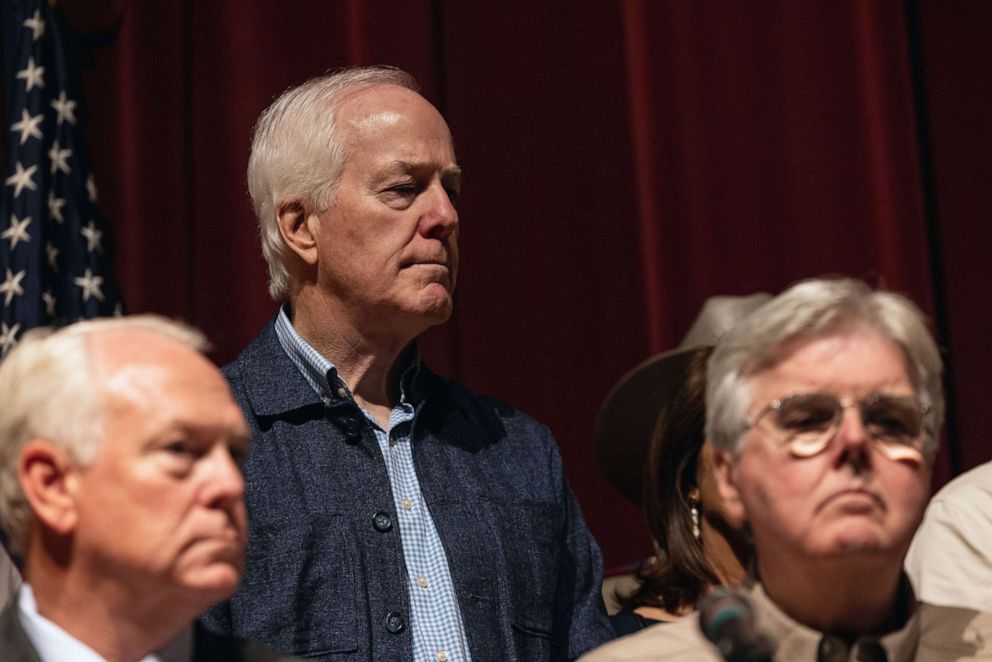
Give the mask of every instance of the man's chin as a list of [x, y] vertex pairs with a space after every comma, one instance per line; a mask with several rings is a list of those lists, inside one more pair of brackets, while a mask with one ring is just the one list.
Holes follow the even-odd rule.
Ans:
[[181, 585], [185, 591], [210, 604], [216, 603], [231, 596], [238, 585], [242, 572], [242, 568], [233, 564], [224, 562], [216, 562], [208, 566], [190, 570], [184, 573], [179, 579]]
[[441, 284], [434, 283], [425, 287], [422, 292], [419, 304], [419, 311], [434, 324], [439, 324], [445, 322], [450, 318], [453, 308], [453, 301], [452, 294]]
[[892, 546], [888, 536], [871, 522], [853, 522], [834, 532], [826, 546], [827, 554], [840, 556], [859, 555], [871, 556], [892, 554]]
[[244, 571], [245, 558], [243, 545], [236, 541], [221, 538], [203, 540], [188, 549], [176, 571], [176, 578], [181, 586], [191, 591], [217, 596], [215, 602], [226, 598], [234, 591]]

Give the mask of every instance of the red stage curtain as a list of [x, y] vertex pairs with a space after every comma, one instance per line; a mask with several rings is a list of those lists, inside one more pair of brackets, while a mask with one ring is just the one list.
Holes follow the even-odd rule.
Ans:
[[[798, 278], [829, 273], [849, 274], [905, 292], [936, 316], [954, 362], [958, 445], [966, 467], [990, 457], [983, 395], [992, 360], [985, 336], [992, 320], [981, 292], [989, 246], [989, 55], [992, 11], [987, 3], [817, 2], [688, 2], [681, 0], [569, 3], [348, 0], [340, 2], [145, 0], [126, 5], [115, 33], [94, 40], [85, 74], [89, 137], [103, 207], [117, 236], [118, 272], [128, 309], [182, 316], [204, 329], [217, 345], [216, 360], [226, 362], [251, 339], [275, 309], [265, 294], [265, 273], [244, 180], [252, 123], [275, 94], [309, 77], [343, 65], [390, 63], [410, 70], [449, 119], [466, 179], [461, 208], [463, 263], [455, 317], [424, 340], [429, 361], [441, 371], [508, 401], [548, 423], [557, 435], [572, 483], [610, 566], [638, 558], [650, 549], [638, 513], [603, 484], [592, 461], [592, 429], [597, 408], [616, 379], [648, 354], [675, 346], [708, 295], [779, 290]], [[951, 471], [943, 460], [940, 481]]]

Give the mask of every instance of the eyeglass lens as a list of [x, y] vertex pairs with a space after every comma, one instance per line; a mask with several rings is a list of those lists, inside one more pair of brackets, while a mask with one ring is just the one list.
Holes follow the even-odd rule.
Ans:
[[920, 458], [922, 454], [923, 410], [914, 398], [882, 395], [878, 395], [853, 403], [843, 403], [831, 394], [815, 393], [794, 396], [778, 401], [771, 406], [775, 426], [780, 432], [791, 453], [799, 457], [810, 457], [823, 451], [835, 435], [843, 419], [843, 410], [848, 406], [856, 405], [860, 411], [862, 424], [868, 436], [892, 460]]

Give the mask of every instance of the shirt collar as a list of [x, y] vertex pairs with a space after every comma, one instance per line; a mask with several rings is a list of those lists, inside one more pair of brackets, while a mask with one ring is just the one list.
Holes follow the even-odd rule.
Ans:
[[[68, 633], [53, 622], [38, 613], [36, 602], [30, 584], [23, 584], [18, 594], [18, 607], [19, 619], [26, 635], [42, 662], [60, 662], [66, 660], [77, 662], [107, 662], [104, 658], [91, 648]], [[192, 628], [188, 628], [174, 640], [158, 651], [142, 658], [139, 662], [187, 662], [192, 659]]]
[[[773, 648], [782, 659], [806, 659], [813, 660], [850, 659], [850, 648], [879, 646], [884, 649], [888, 660], [895, 662], [911, 659], [919, 638], [918, 614], [912, 589], [904, 576], [899, 589], [896, 608], [907, 617], [901, 628], [879, 636], [866, 635], [858, 638], [849, 645], [837, 637], [814, 630], [790, 618], [769, 598], [760, 582], [754, 582], [748, 589], [749, 596], [755, 606], [758, 628], [768, 637]], [[840, 655], [837, 650], [844, 650], [846, 654]]]
[[[350, 388], [338, 375], [335, 365], [321, 354], [296, 332], [287, 314], [288, 306], [282, 306], [279, 311], [274, 326], [279, 343], [290, 359], [318, 395], [328, 402], [344, 399], [353, 399]], [[417, 404], [421, 398], [421, 364], [419, 347], [414, 345], [408, 364], [401, 374], [400, 383], [400, 402], [404, 404]]]

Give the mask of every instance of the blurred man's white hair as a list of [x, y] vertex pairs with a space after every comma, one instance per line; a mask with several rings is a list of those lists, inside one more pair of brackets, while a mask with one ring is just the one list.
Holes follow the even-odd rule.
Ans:
[[13, 551], [22, 552], [31, 511], [18, 480], [18, 460], [23, 447], [32, 439], [45, 439], [63, 449], [74, 462], [84, 466], [92, 460], [103, 441], [104, 419], [103, 392], [94, 376], [98, 372], [90, 348], [90, 340], [95, 336], [131, 331], [144, 331], [173, 340], [202, 353], [209, 347], [206, 338], [198, 331], [182, 323], [151, 315], [85, 320], [59, 329], [43, 328], [30, 330], [0, 364], [0, 509], [0, 525], [8, 535]]

